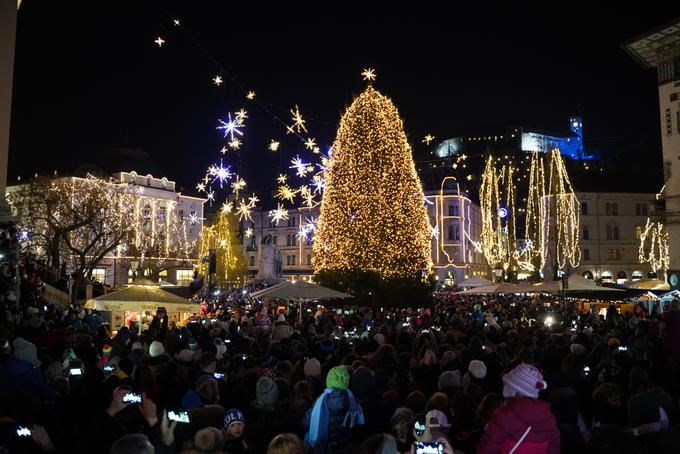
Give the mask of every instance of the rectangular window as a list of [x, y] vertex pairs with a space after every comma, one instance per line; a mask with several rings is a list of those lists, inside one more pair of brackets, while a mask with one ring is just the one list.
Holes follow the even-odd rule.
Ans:
[[460, 234], [459, 227], [460, 226], [456, 225], [454, 231], [454, 239], [456, 240], [460, 240]]
[[106, 269], [104, 268], [94, 268], [92, 271], [92, 278], [96, 281], [100, 283], [104, 283], [106, 275]]
[[608, 259], [609, 261], [613, 261], [614, 257], [614, 253], [613, 249], [609, 249], [608, 252]]
[[312, 265], [312, 258], [311, 254], [308, 254], [307, 257], [307, 265]]
[[587, 202], [581, 202], [581, 214], [584, 215], [588, 215], [588, 206]]
[[456, 211], [454, 209], [455, 205], [451, 204], [452, 205], [448, 205], [448, 216], [455, 216], [454, 212]]
[[447, 232], [447, 239], [450, 240], [454, 240], [454, 227], [451, 223], [448, 227]]
[[590, 260], [590, 253], [589, 249], [583, 249], [583, 260], [588, 261]]
[[177, 269], [176, 272], [176, 284], [179, 286], [187, 286], [193, 281], [194, 273], [193, 269]]
[[611, 203], [607, 202], [605, 204], [605, 215], [607, 216], [611, 216], [612, 212]]
[[454, 216], [459, 216], [459, 209], [458, 204], [455, 204], [454, 207]]
[[296, 265], [296, 257], [297, 256], [293, 255], [291, 257], [291, 265]]
[[291, 256], [287, 256], [286, 259], [286, 264], [289, 265], [291, 264]]
[[620, 261], [621, 259], [621, 253], [620, 249], [615, 249], [614, 254], [615, 257], [614, 258], [615, 260]]
[[636, 216], [641, 216], [641, 205], [640, 203], [636, 203]]
[[273, 237], [273, 245], [277, 245], [277, 237], [275, 234]]
[[618, 204], [616, 202], [612, 202], [612, 216], [617, 216], [618, 214]]

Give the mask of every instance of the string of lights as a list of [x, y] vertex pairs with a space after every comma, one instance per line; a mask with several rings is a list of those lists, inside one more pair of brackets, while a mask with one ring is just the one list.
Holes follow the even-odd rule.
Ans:
[[640, 241], [638, 254], [638, 258], [641, 263], [649, 263], [653, 272], [658, 273], [666, 273], [669, 267], [670, 263], [668, 240], [668, 234], [664, 225], [659, 222], [653, 222], [648, 218], [644, 229], [640, 236]]
[[313, 245], [315, 271], [336, 270], [353, 270], [374, 271], [385, 277], [421, 277], [430, 271], [432, 266], [430, 253], [431, 231], [426, 208], [423, 202], [423, 190], [416, 172], [411, 152], [397, 108], [392, 101], [375, 90], [370, 83], [366, 90], [358, 96], [342, 116], [333, 149], [333, 153], [325, 171], [325, 189]]

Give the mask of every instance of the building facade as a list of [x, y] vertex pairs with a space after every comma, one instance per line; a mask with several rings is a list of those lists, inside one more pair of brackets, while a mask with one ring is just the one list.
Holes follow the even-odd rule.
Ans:
[[662, 194], [665, 201], [665, 210], [662, 216], [668, 232], [670, 268], [668, 272], [668, 281], [672, 288], [680, 288], [680, 19], [675, 19], [669, 23], [624, 43], [623, 47], [632, 57], [646, 69], [657, 69], [658, 86], [664, 178], [665, 185]]
[[[425, 198], [431, 225], [435, 228], [432, 237], [432, 260], [439, 283], [452, 285], [474, 275], [489, 277], [490, 271], [478, 246], [481, 229], [481, 216], [479, 208], [460, 188], [456, 180], [450, 176], [443, 181], [439, 190], [425, 192]], [[312, 227], [318, 218], [320, 206], [312, 208], [297, 208], [288, 210], [289, 219], [281, 221], [277, 224], [271, 221], [266, 210], [258, 210], [253, 213], [253, 221], [244, 223], [243, 229], [252, 228], [253, 236], [244, 239], [244, 253], [249, 279], [253, 279], [257, 276], [261, 259], [262, 240], [269, 241], [277, 247], [281, 257], [283, 278], [294, 282], [298, 280], [310, 281], [314, 274], [312, 249], [313, 235]]]
[[[160, 280], [177, 285], [188, 285], [193, 279], [197, 242], [200, 236], [204, 218], [204, 207], [205, 199], [184, 195], [176, 191], [174, 181], [149, 175], [138, 175], [135, 171], [117, 173], [113, 175], [113, 184], [119, 183], [129, 185], [135, 204], [131, 220], [134, 224], [135, 237], [127, 244], [121, 244], [99, 262], [92, 272], [92, 278], [108, 286], [119, 286], [131, 282], [136, 277], [157, 275]], [[7, 187], [8, 194], [22, 186]], [[65, 261], [67, 274], [71, 272], [69, 263]]]
[[576, 194], [580, 204], [581, 213], [580, 222], [580, 242], [581, 256], [580, 265], [573, 271], [590, 279], [620, 283], [650, 277], [651, 269], [648, 263], [640, 263], [638, 256], [640, 237], [645, 228], [647, 219], [656, 215], [655, 208], [656, 194], [642, 193], [604, 193], [582, 192]]

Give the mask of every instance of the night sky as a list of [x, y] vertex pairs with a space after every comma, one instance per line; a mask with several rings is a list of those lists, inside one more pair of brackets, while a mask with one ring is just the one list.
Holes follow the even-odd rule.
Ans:
[[[616, 10], [568, 9], [569, 3], [537, 9], [515, 8], [481, 10], [419, 11], [413, 6], [364, 16], [344, 1], [305, 9], [257, 6], [248, 10], [227, 1], [173, 2], [144, 1], [68, 2], [24, 0], [18, 17], [9, 182], [37, 173], [70, 172], [87, 162], [107, 167], [106, 149], [138, 147], [150, 155], [151, 167], [190, 191], [217, 157], [223, 142], [216, 120], [243, 107], [249, 112], [242, 150], [227, 159], [246, 176], [253, 190], [264, 191], [275, 186], [272, 177], [287, 166], [292, 155], [305, 152], [301, 143], [291, 138], [273, 116], [289, 121], [289, 109], [298, 104], [312, 135], [323, 146], [331, 145], [341, 113], [365, 85], [359, 73], [367, 66], [377, 69], [376, 88], [393, 99], [400, 111], [418, 160], [427, 154], [421, 138], [429, 132], [439, 140], [493, 126], [519, 125], [555, 133], [566, 132], [568, 115], [583, 115], [585, 146], [621, 166], [655, 172], [661, 168], [656, 72], [644, 70], [621, 49], [622, 42], [679, 16], [680, 12], [616, 6]], [[226, 70], [224, 86], [215, 87], [210, 79], [221, 72], [212, 57]], [[243, 92], [230, 76], [246, 89], [257, 92], [258, 105], [246, 101]], [[281, 140], [283, 151], [274, 153], [265, 149], [271, 139]], [[171, 25], [174, 17], [179, 18], [187, 34]], [[161, 49], [152, 42], [159, 34], [167, 41]]]

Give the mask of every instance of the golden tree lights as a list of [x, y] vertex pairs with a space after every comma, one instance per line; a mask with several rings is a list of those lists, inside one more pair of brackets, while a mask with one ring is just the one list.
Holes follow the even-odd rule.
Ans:
[[651, 222], [648, 217], [645, 228], [640, 237], [639, 253], [638, 258], [641, 263], [649, 263], [651, 268], [654, 273], [665, 273], [669, 267], [669, 259], [668, 234], [663, 224], [659, 222]]
[[514, 168], [510, 165], [506, 165], [500, 173], [497, 169], [491, 156], [487, 160], [483, 174], [480, 189], [480, 199], [482, 223], [482, 229], [480, 237], [480, 245], [487, 262], [493, 267], [507, 270], [515, 264], [516, 259], [515, 255], [516, 241], [514, 213], [515, 195], [515, 189], [513, 180]]
[[545, 265], [544, 245], [544, 232], [545, 206], [543, 202], [546, 190], [545, 185], [544, 165], [543, 158], [538, 152], [533, 152], [531, 160], [525, 222], [525, 241], [521, 253], [522, 257], [518, 260], [518, 265], [526, 271], [542, 271]]
[[[214, 251], [216, 267], [214, 281], [218, 287], [224, 288], [241, 280], [245, 273], [245, 262], [241, 252], [242, 248], [236, 235], [237, 222], [234, 214], [219, 212], [216, 223], [210, 226], [204, 226], [199, 241], [199, 257], [203, 259], [208, 258]], [[197, 267], [198, 273], [203, 276], [207, 276], [210, 262], [201, 260]]]
[[560, 153], [558, 149], [553, 149], [549, 156], [548, 179], [546, 185], [547, 190], [544, 200], [544, 221], [545, 231], [544, 235], [545, 259], [552, 266], [556, 266], [556, 270], [568, 271], [568, 268], [576, 268], [580, 262], [579, 234], [580, 224], [580, 205], [571, 185], [569, 177]]
[[352, 104], [343, 115], [333, 147], [333, 154], [325, 171], [325, 188], [313, 246], [316, 271], [334, 270], [351, 271], [374, 271], [387, 278], [406, 277], [420, 277], [431, 269], [430, 246], [431, 231], [426, 208], [423, 202], [423, 190], [417, 175], [411, 152], [398, 111], [391, 100], [369, 86]]

